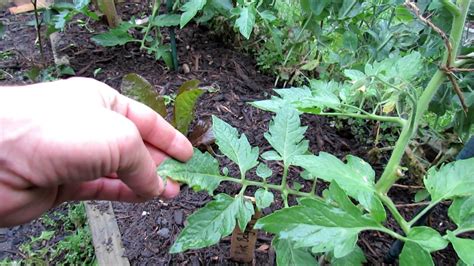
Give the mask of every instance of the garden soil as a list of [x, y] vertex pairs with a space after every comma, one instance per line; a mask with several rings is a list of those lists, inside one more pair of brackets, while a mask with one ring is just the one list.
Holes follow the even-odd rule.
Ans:
[[[72, 67], [79, 76], [94, 77], [119, 90], [122, 77], [129, 73], [138, 73], [144, 77], [163, 95], [172, 95], [183, 82], [193, 79], [201, 80], [201, 85], [214, 88], [201, 97], [196, 108], [196, 121], [208, 121], [213, 114], [229, 123], [247, 136], [251, 145], [260, 147], [261, 152], [268, 150], [270, 146], [263, 137], [272, 115], [250, 106], [248, 102], [269, 98], [272, 94], [274, 78], [259, 72], [254, 56], [245, 54], [224, 44], [232, 43], [202, 26], [192, 25], [177, 31], [178, 54], [181, 67], [179, 72], [168, 71], [164, 64], [141, 52], [137, 44], [129, 44], [122, 47], [106, 48], [95, 45], [89, 38], [94, 35], [91, 31], [100, 32], [106, 29], [102, 22], [88, 21], [87, 26], [71, 25], [64, 32], [60, 33], [59, 52], [68, 56]], [[181, 254], [169, 254], [168, 251], [174, 240], [185, 225], [188, 216], [212, 199], [203, 192], [196, 193], [183, 185], [182, 192], [176, 199], [169, 201], [155, 200], [140, 204], [113, 203], [127, 257], [133, 265], [237, 265], [230, 258], [230, 237], [225, 238], [212, 247], [189, 251]], [[1, 53], [9, 55], [0, 57], [0, 68], [7, 72], [0, 81], [0, 85], [23, 84], [31, 83], [24, 73], [40, 62], [34, 27], [26, 25], [33, 19], [32, 14], [11, 15], [4, 11], [0, 11], [0, 20], [8, 26], [6, 36], [0, 43]], [[354, 154], [368, 160], [368, 152], [372, 147], [371, 142], [357, 141], [346, 122], [344, 127], [335, 126], [334, 122], [314, 116], [304, 115], [301, 122], [309, 127], [306, 136], [310, 142], [311, 151], [315, 153], [322, 151], [329, 152], [341, 158], [348, 154]], [[0, 229], [0, 260], [5, 257], [20, 258], [19, 245], [33, 235], [39, 235], [44, 228], [39, 219], [27, 224], [8, 229]], [[358, 243], [367, 255], [367, 265], [381, 265], [385, 254], [393, 241], [392, 237], [376, 232], [363, 232]], [[412, 204], [418, 181], [401, 180], [402, 186], [393, 188], [390, 195], [406, 218], [411, 218], [419, 206]], [[271, 247], [271, 235], [258, 231], [254, 265], [275, 265], [275, 253]], [[428, 220], [429, 225], [443, 232], [453, 228], [446, 215], [449, 202], [437, 207]], [[144, 4], [128, 3], [117, 6], [124, 20], [134, 16], [139, 16], [149, 11]], [[443, 251], [433, 254], [436, 265], [456, 265], [457, 257], [451, 246]], [[303, 190], [308, 190], [311, 185], [298, 177], [299, 170], [292, 169], [289, 176], [290, 183], [297, 182], [303, 184]], [[216, 193], [225, 192], [234, 195], [239, 189], [237, 184], [223, 183]], [[221, 165], [229, 168], [229, 174], [237, 174], [237, 168], [228, 160], [218, 157]], [[276, 173], [281, 172], [281, 166], [272, 162], [271, 167], [274, 173], [269, 182], [279, 183]], [[383, 153], [373, 164], [378, 174], [388, 155]], [[280, 198], [276, 196], [276, 203], [263, 211], [264, 216], [282, 206]], [[53, 63], [52, 54], [49, 43], [45, 45], [47, 65]], [[366, 127], [367, 140], [374, 138], [371, 128]], [[388, 226], [396, 228], [394, 220], [389, 217]], [[322, 182], [318, 187], [319, 193], [327, 186]], [[250, 178], [256, 178], [255, 172], [250, 172]], [[253, 192], [251, 187], [247, 192]]]

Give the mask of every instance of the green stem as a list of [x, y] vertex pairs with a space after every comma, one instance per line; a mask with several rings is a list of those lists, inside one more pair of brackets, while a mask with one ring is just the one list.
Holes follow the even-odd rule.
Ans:
[[[282, 192], [282, 188], [281, 185], [275, 185], [257, 181], [245, 180], [235, 178], [231, 177], [227, 177], [217, 176], [220, 178], [225, 182], [225, 181], [232, 182], [240, 184], [244, 186], [252, 186], [261, 187], [267, 189], [271, 189]], [[305, 197], [309, 197], [315, 199], [323, 199], [318, 196], [311, 193], [303, 192], [295, 190], [290, 188], [286, 188], [286, 190], [287, 194], [296, 195], [296, 196]]]
[[411, 227], [424, 215], [431, 209], [439, 203], [439, 201], [435, 201], [437, 202], [432, 202], [427, 206], [419, 213], [410, 221], [408, 222], [408, 226]]
[[282, 190], [282, 195], [285, 205], [285, 207], [288, 207], [288, 191], [289, 187], [287, 185], [288, 169], [289, 167], [285, 164], [283, 168], [283, 172], [282, 179], [280, 187], [281, 192]]
[[[376, 186], [377, 191], [381, 193], [386, 194], [390, 188], [399, 178], [396, 173], [406, 148], [408, 145], [411, 138], [416, 132], [418, 125], [427, 109], [436, 92], [445, 79], [446, 75], [443, 71], [439, 70], [433, 75], [418, 101], [415, 112], [412, 116], [411, 123], [404, 126], [397, 142], [394, 150], [381, 177], [377, 183]], [[461, 39], [467, 13], [469, 8], [470, 0], [458, 0], [458, 6], [461, 11], [461, 16], [455, 16], [452, 24], [451, 35], [453, 49], [452, 64], [457, 53]], [[447, 61], [448, 53], [446, 50], [443, 62]]]
[[398, 124], [402, 126], [406, 125], [406, 120], [403, 119], [398, 117], [383, 116], [371, 114], [367, 114], [347, 113], [327, 113], [323, 112], [321, 113], [317, 113], [317, 115], [326, 116], [332, 116], [347, 117], [363, 119], [374, 120], [384, 122], [389, 122]]
[[382, 232], [387, 234], [391, 236], [396, 239], [403, 240], [401, 241], [406, 241], [407, 239], [407, 238], [395, 232], [390, 229], [383, 227], [372, 227], [368, 228], [364, 228], [367, 230], [370, 230]]
[[389, 210], [394, 218], [400, 226], [404, 233], [407, 235], [410, 229], [410, 226], [404, 218], [400, 213], [391, 199], [386, 195], [379, 193], [377, 193], [377, 195]]
[[315, 194], [317, 185], [317, 178], [315, 178], [312, 185], [311, 189], [310, 194]]
[[160, 5], [160, 1], [159, 0], [155, 0], [152, 11], [152, 15], [149, 18], [147, 27], [144, 35], [142, 40], [141, 41], [141, 48], [139, 49], [144, 49], [145, 47], [145, 42], [148, 35], [153, 25], [153, 23], [152, 23], [155, 18], [158, 11]]
[[33, 4], [36, 27], [35, 27], [37, 34], [38, 42], [41, 58], [42, 64], [45, 64], [45, 57], [42, 40], [41, 29], [41, 24], [39, 18], [39, 14], [37, 6], [37, 0], [32, 0], [31, 3]]

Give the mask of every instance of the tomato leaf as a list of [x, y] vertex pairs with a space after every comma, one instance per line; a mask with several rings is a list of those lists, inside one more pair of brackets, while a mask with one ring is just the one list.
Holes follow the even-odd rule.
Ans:
[[153, 23], [153, 25], [160, 27], [167, 27], [174, 26], [178, 26], [180, 23], [181, 16], [177, 14], [161, 14], [163, 15], [156, 16], [152, 23]]
[[296, 248], [293, 242], [287, 239], [282, 239], [275, 237], [272, 242], [272, 246], [274, 247], [276, 254], [277, 265], [282, 266], [288, 265], [292, 265], [311, 266], [318, 265], [315, 258], [307, 248]]
[[407, 237], [410, 241], [415, 242], [421, 247], [430, 253], [439, 250], [443, 249], [447, 246], [448, 242], [444, 239], [441, 236], [437, 231], [429, 227], [422, 226], [418, 227], [413, 227], [410, 231]]
[[167, 116], [167, 112], [165, 102], [163, 98], [155, 91], [153, 87], [146, 79], [139, 75], [134, 73], [131, 73], [124, 76], [122, 80], [121, 86], [121, 90], [123, 94], [140, 102], [148, 106], [165, 118]]
[[244, 176], [246, 172], [257, 165], [258, 161], [257, 161], [259, 153], [258, 151], [258, 147], [251, 147], [246, 136], [243, 134], [239, 137], [237, 130], [222, 120], [214, 116], [213, 117], [213, 130], [217, 145], [218, 145], [221, 152], [238, 165], [241, 175]]
[[272, 96], [270, 100], [255, 101], [249, 104], [255, 107], [267, 111], [273, 112], [277, 112], [286, 106], [290, 105], [294, 102], [296, 102], [306, 98], [312, 97], [311, 90], [307, 87], [298, 88], [294, 88], [284, 89], [277, 89], [273, 90], [279, 95], [277, 96]]
[[265, 179], [271, 176], [273, 172], [272, 171], [266, 164], [262, 163], [260, 163], [257, 167], [256, 172], [257, 176], [262, 177], [260, 178]]
[[236, 220], [239, 220], [239, 226], [245, 228], [253, 213], [253, 207], [250, 202], [251, 210], [248, 206], [247, 200], [240, 196], [235, 198], [229, 196], [225, 194], [218, 194], [213, 201], [209, 202], [205, 206], [194, 213], [187, 219], [188, 225], [183, 229], [170, 249], [170, 253], [179, 253], [191, 249], [196, 249], [209, 246], [218, 243], [221, 238], [231, 234], [236, 225]]
[[119, 27], [111, 29], [107, 32], [96, 35], [91, 38], [92, 41], [101, 46], [109, 47], [114, 46], [123, 45], [127, 43], [135, 40], [128, 32], [128, 30], [134, 26], [133, 24], [126, 22], [124, 22], [119, 25]]
[[256, 205], [259, 210], [269, 207], [274, 200], [274, 196], [272, 192], [269, 191], [262, 188], [259, 188], [255, 193], [255, 195]]
[[295, 247], [311, 247], [313, 253], [333, 251], [336, 258], [340, 258], [346, 256], [354, 250], [358, 236], [358, 233], [371, 227], [380, 227], [379, 223], [369, 217], [365, 216], [350, 200], [335, 181], [330, 186], [329, 191], [332, 199], [338, 203], [339, 207], [324, 201], [308, 198], [301, 199], [299, 205], [280, 210], [258, 220], [255, 228], [264, 230], [271, 233], [277, 234], [279, 238], [286, 239], [295, 242]]
[[474, 240], [470, 239], [465, 239], [456, 237], [454, 233], [448, 230], [447, 235], [449, 240], [452, 244], [456, 252], [459, 257], [465, 264], [470, 265], [474, 265], [474, 252], [473, 254], [474, 246]]
[[183, 12], [180, 19], [180, 28], [182, 28], [190, 21], [194, 18], [199, 11], [203, 9], [203, 8], [207, 2], [207, 0], [191, 0], [187, 2], [180, 8]]
[[469, 196], [471, 197], [455, 198], [448, 211], [449, 216], [456, 224], [460, 230], [474, 230], [474, 196]]
[[247, 6], [249, 7], [244, 7], [240, 9], [240, 11], [239, 18], [236, 20], [235, 25], [239, 30], [242, 35], [247, 39], [249, 39], [255, 24], [256, 13], [256, 9], [252, 6]]
[[356, 266], [363, 265], [366, 261], [366, 260], [365, 256], [362, 250], [359, 246], [356, 246], [354, 250], [346, 256], [339, 258], [332, 257], [331, 261], [331, 265], [334, 266]]
[[302, 127], [300, 121], [299, 114], [296, 110], [289, 108], [283, 108], [274, 117], [270, 123], [268, 132], [264, 134], [265, 138], [277, 152], [282, 159], [285, 166], [288, 167], [295, 156], [305, 154], [308, 149], [308, 140], [303, 140], [307, 127]]
[[336, 181], [348, 195], [358, 200], [365, 209], [368, 210], [375, 219], [380, 222], [386, 220], [386, 215], [385, 210], [381, 202], [375, 194], [375, 173], [371, 166], [360, 158], [351, 155], [347, 156], [347, 163], [345, 164], [335, 156], [322, 152], [318, 156], [312, 155], [304, 155], [296, 156], [293, 161], [294, 165], [303, 167], [305, 170], [309, 171], [311, 175], [318, 177], [329, 182]]
[[194, 149], [194, 155], [188, 162], [184, 163], [169, 158], [160, 165], [157, 171], [160, 176], [165, 177], [170, 177], [174, 180], [188, 184], [192, 188], [196, 191], [205, 190], [212, 195], [214, 190], [216, 189], [224, 177], [219, 174], [219, 165], [216, 159], [212, 157], [209, 153], [202, 153], [198, 149]]
[[429, 252], [422, 248], [421, 246], [414, 242], [409, 241], [404, 244], [404, 246], [400, 255], [400, 266], [411, 266], [415, 265], [420, 266], [433, 266], [434, 264], [431, 256]]
[[186, 90], [176, 96], [174, 107], [174, 118], [173, 123], [178, 130], [182, 133], [186, 135], [188, 131], [190, 125], [194, 117], [194, 108], [198, 99], [204, 92], [202, 89], [196, 88], [197, 89]]
[[446, 199], [450, 199], [455, 197], [468, 196], [474, 195], [474, 158], [464, 160], [460, 160], [444, 165], [438, 170], [434, 168], [430, 168], [424, 179], [424, 183], [431, 196], [432, 202], [437, 202]]

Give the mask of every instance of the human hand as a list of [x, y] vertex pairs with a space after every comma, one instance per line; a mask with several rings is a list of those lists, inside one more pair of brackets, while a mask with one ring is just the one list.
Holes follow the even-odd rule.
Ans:
[[169, 179], [166, 186], [156, 172], [156, 167], [168, 156], [184, 161], [192, 156], [192, 147], [188, 140], [151, 109], [144, 105], [121, 95], [105, 84], [92, 79], [80, 78], [19, 87], [0, 88], [0, 228], [26, 222], [39, 216], [47, 210], [63, 202], [71, 200], [106, 200], [139, 202], [156, 197], [171, 198], [179, 194], [179, 185]]

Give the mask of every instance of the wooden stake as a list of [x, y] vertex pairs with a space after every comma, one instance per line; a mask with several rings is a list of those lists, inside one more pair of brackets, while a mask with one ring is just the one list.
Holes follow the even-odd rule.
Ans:
[[120, 23], [122, 19], [118, 16], [115, 5], [114, 0], [97, 0], [98, 7], [101, 13], [102, 12], [106, 16], [109, 27], [113, 28], [117, 27]]
[[[255, 214], [253, 215], [244, 232], [241, 231], [238, 225], [234, 229], [231, 239], [231, 244], [230, 255], [231, 259], [238, 262], [249, 263], [254, 260], [254, 253], [256, 244], [257, 236], [257, 230], [254, 229], [254, 226], [257, 220], [261, 217], [261, 213], [259, 211], [255, 211]], [[255, 199], [251, 198], [252, 201], [255, 208]]]

